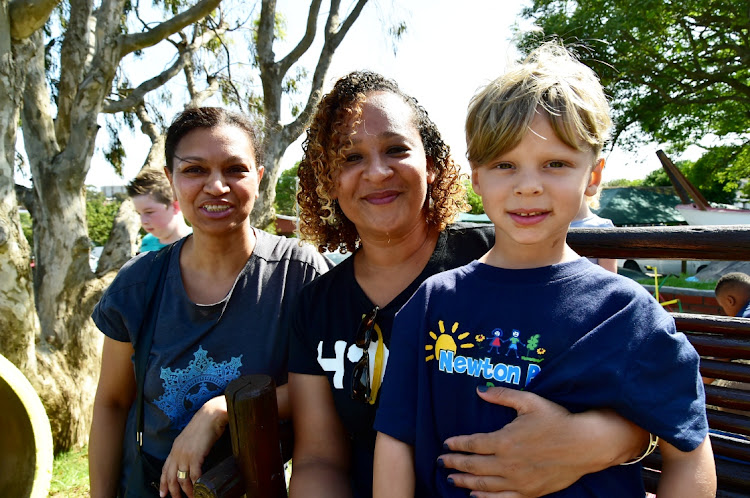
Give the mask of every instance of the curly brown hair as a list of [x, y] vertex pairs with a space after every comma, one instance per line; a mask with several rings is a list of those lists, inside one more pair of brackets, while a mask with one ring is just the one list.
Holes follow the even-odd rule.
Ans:
[[428, 226], [443, 230], [456, 216], [459, 212], [466, 209], [465, 190], [461, 182], [460, 170], [451, 157], [450, 150], [426, 111], [414, 98], [403, 93], [394, 81], [370, 71], [355, 71], [338, 80], [331, 91], [323, 97], [308, 129], [306, 138], [303, 144], [304, 156], [298, 167], [299, 187], [297, 198], [300, 209], [300, 233], [302, 238], [316, 244], [320, 251], [355, 250], [359, 241], [359, 235], [355, 226], [345, 215], [330, 194], [335, 187], [337, 177], [344, 159], [343, 150], [350, 146], [354, 129], [358, 124], [367, 94], [379, 91], [389, 92], [399, 96], [413, 109], [414, 123], [419, 131], [427, 157], [432, 160], [436, 177], [433, 183], [427, 186], [427, 197], [425, 201], [425, 215]]

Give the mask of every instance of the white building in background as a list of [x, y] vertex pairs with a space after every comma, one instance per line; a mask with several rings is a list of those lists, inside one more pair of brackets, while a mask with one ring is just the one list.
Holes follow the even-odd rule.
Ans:
[[115, 196], [115, 194], [121, 193], [124, 194], [126, 193], [126, 186], [122, 185], [113, 185], [111, 186], [103, 186], [99, 187], [100, 191], [108, 198], [111, 198]]

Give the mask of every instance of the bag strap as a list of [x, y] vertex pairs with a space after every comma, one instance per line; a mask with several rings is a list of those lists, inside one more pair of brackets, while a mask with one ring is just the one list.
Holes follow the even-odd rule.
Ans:
[[156, 322], [156, 317], [163, 293], [164, 286], [173, 243], [158, 251], [152, 262], [145, 290], [146, 304], [146, 311], [134, 345], [135, 353], [134, 357], [137, 392], [136, 397], [136, 437], [138, 453], [142, 452], [143, 438], [143, 393], [147, 363], [151, 348]]

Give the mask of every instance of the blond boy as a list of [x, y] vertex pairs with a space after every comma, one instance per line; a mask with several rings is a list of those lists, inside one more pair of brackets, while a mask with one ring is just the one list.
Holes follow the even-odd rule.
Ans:
[[[578, 212], [583, 198], [596, 193], [605, 161], [599, 156], [610, 126], [609, 107], [596, 75], [557, 44], [546, 44], [532, 53], [526, 61], [480, 91], [469, 106], [466, 131], [473, 185], [496, 229], [495, 246], [477, 262], [429, 278], [402, 309], [394, 322], [390, 356], [375, 426], [379, 433], [375, 451], [374, 488], [376, 497], [427, 496], [466, 496], [466, 491], [453, 487], [450, 475], [439, 459], [445, 439], [479, 426], [489, 433], [514, 421], [515, 411], [486, 403], [477, 396], [491, 385], [533, 391], [576, 412], [607, 406], [660, 438], [664, 464], [658, 496], [714, 496], [716, 483], [712, 451], [708, 440], [703, 388], [698, 371], [698, 355], [667, 314], [640, 285], [580, 258], [566, 243], [567, 228]], [[639, 464], [612, 467], [586, 476], [553, 496], [644, 496]]]

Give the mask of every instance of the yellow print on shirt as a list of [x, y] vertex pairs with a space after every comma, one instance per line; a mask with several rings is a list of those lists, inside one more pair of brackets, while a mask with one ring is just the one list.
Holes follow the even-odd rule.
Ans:
[[[438, 323], [440, 334], [438, 337], [433, 331], [429, 331], [429, 336], [436, 342], [433, 344], [426, 344], [425, 350], [432, 353], [425, 358], [426, 362], [434, 359], [439, 356], [441, 351], [450, 351], [454, 353], [459, 349], [474, 348], [475, 344], [463, 341], [470, 335], [470, 331], [461, 333], [454, 340], [454, 337], [459, 326], [459, 322], [454, 322], [450, 333], [446, 333], [444, 323], [441, 319]], [[463, 342], [457, 344], [456, 339]]]

